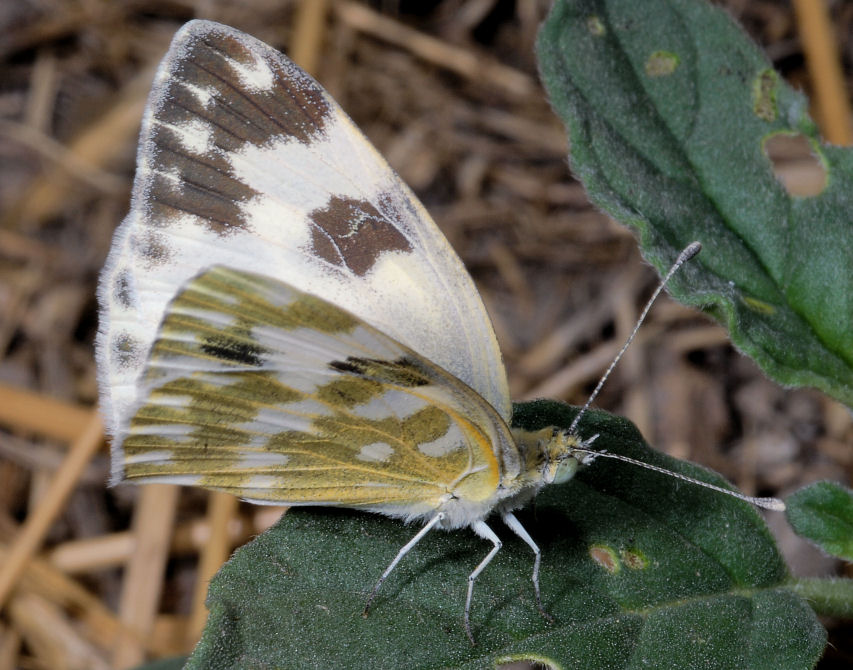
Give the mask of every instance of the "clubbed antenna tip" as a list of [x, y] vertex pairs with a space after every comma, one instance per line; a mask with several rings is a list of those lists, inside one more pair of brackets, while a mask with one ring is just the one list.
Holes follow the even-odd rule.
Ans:
[[697, 241], [694, 241], [687, 246], [679, 255], [673, 267], [676, 269], [682, 265], [682, 264], [691, 259], [701, 251], [702, 247], [701, 243]]

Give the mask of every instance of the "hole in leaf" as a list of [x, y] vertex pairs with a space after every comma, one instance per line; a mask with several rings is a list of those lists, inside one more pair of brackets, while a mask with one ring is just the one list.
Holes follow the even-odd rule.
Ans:
[[554, 670], [554, 667], [546, 662], [536, 659], [526, 660], [520, 659], [504, 664], [497, 665], [497, 670]]
[[825, 167], [816, 155], [810, 142], [801, 134], [776, 134], [764, 140], [763, 149], [770, 161], [774, 174], [791, 196], [804, 197], [819, 195], [827, 185], [827, 173]]

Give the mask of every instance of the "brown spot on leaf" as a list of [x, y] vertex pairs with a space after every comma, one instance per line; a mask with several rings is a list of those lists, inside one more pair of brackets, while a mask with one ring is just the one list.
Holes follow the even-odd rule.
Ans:
[[589, 554], [592, 559], [609, 573], [614, 574], [620, 572], [620, 563], [617, 554], [612, 548], [601, 545], [592, 545], [589, 549]]
[[761, 72], [755, 79], [753, 83], [753, 111], [756, 116], [768, 122], [776, 121], [778, 113], [776, 95], [777, 95], [778, 79], [778, 75], [772, 70], [768, 69]]
[[624, 549], [619, 553], [623, 564], [629, 569], [640, 570], [645, 569], [649, 566], [649, 561], [645, 554], [638, 549]]
[[597, 37], [603, 36], [606, 32], [605, 26], [600, 17], [596, 15], [592, 15], [587, 18], [586, 24], [587, 28], [591, 34]]
[[664, 51], [656, 51], [650, 55], [645, 64], [645, 72], [647, 76], [655, 78], [671, 75], [675, 71], [679, 64], [680, 60], [676, 54]]

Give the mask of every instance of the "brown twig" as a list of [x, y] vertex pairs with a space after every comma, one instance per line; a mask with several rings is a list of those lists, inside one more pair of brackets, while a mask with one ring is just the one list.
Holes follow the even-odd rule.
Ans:
[[423, 60], [456, 73], [472, 81], [482, 81], [484, 85], [513, 96], [522, 97], [533, 95], [540, 90], [538, 84], [527, 74], [498, 62], [488, 56], [448, 44], [441, 40], [403, 25], [372, 10], [363, 5], [352, 2], [339, 2], [335, 6], [339, 19], [355, 29], [409, 51]]
[[853, 143], [853, 126], [851, 122], [851, 108], [845, 85], [839, 57], [839, 52], [836, 37], [829, 19], [827, 8], [823, 0], [795, 0], [793, 4], [797, 15], [799, 29], [819, 113], [821, 129], [827, 141], [833, 144], [849, 146]]
[[232, 495], [220, 492], [210, 493], [207, 519], [209, 531], [209, 537], [203, 546], [199, 561], [189, 625], [187, 630], [188, 642], [193, 645], [200, 636], [207, 620], [207, 610], [205, 602], [209, 581], [228, 557], [232, 546], [230, 528], [238, 508], [238, 500]]
[[92, 419], [93, 410], [85, 408], [24, 389], [0, 384], [0, 424], [25, 432], [29, 432], [53, 439], [70, 442], [83, 433]]
[[51, 481], [45, 496], [28, 517], [20, 533], [13, 543], [6, 561], [0, 567], [0, 607], [5, 603], [27, 563], [39, 548], [51, 524], [59, 514], [87, 464], [102, 443], [103, 430], [100, 416], [97, 411], [92, 411], [85, 428], [73, 443], [63, 464]]
[[[78, 173], [80, 164], [88, 165], [94, 170], [109, 163], [120, 152], [124, 150], [138, 126], [153, 76], [153, 68], [144, 71], [128, 84], [105, 113], [99, 118], [92, 121], [67, 147], [56, 151], [62, 167], [54, 166], [36, 178], [10, 206], [8, 210], [0, 219], [0, 228], [29, 227], [40, 223], [63, 209], [73, 194], [74, 179], [68, 175]], [[110, 187], [116, 185], [110, 181]]]
[[112, 666], [119, 670], [136, 666], [144, 660], [144, 647], [143, 640], [151, 634], [158, 609], [179, 491], [177, 486], [162, 484], [147, 484], [142, 487], [135, 511], [133, 529], [136, 545], [124, 575], [119, 613], [120, 620], [130, 632], [119, 636], [113, 649]]
[[301, 0], [296, 11], [292, 44], [289, 50], [289, 55], [293, 61], [308, 73], [316, 76], [324, 39], [326, 34], [326, 21], [328, 10], [328, 0]]

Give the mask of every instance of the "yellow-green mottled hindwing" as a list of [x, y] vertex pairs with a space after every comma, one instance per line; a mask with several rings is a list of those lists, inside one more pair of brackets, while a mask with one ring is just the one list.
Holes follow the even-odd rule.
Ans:
[[405, 517], [427, 516], [451, 495], [488, 506], [508, 468], [514, 474], [519, 464], [504, 462], [512, 441], [504, 423], [490, 405], [458, 379], [339, 307], [276, 280], [219, 266], [209, 269], [187, 283], [170, 304], [148, 361], [141, 404], [135, 412], [122, 446], [124, 475], [127, 479], [167, 481], [224, 490], [256, 502], [359, 507]]

